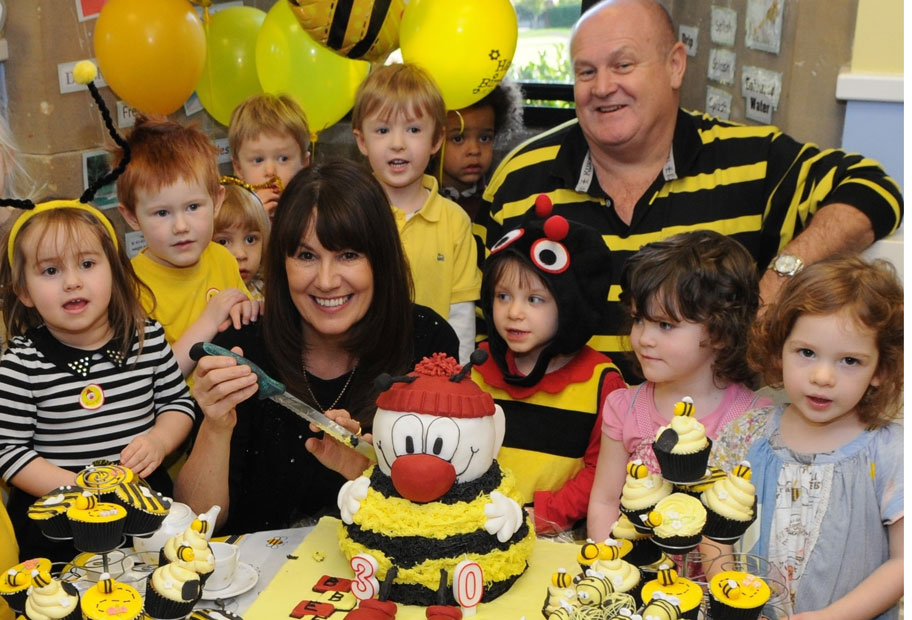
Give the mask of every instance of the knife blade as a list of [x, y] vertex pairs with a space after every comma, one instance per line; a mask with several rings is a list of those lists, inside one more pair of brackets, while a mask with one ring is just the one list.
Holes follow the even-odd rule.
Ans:
[[246, 358], [220, 346], [206, 342], [198, 342], [191, 347], [190, 357], [197, 361], [206, 355], [228, 356], [233, 358], [240, 364], [248, 365], [257, 377], [259, 399], [269, 399], [281, 405], [344, 444], [354, 449], [375, 463], [376, 457], [373, 447], [361, 438], [313, 407], [287, 392], [284, 384], [272, 378], [256, 364]]

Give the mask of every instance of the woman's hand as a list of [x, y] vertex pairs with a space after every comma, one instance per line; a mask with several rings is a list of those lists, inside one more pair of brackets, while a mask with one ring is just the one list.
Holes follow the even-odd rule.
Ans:
[[[323, 439], [308, 438], [305, 443], [306, 449], [311, 453], [326, 467], [341, 474], [348, 480], [352, 480], [362, 475], [365, 469], [369, 468], [370, 462], [365, 456], [324, 433]], [[328, 417], [354, 434], [360, 434], [361, 426], [357, 420], [352, 419], [347, 410], [329, 410], [325, 412]], [[372, 445], [372, 436], [369, 434], [361, 436], [361, 440]], [[319, 428], [311, 424], [309, 429], [313, 432], [320, 432]]]
[[[199, 360], [194, 373], [193, 395], [205, 415], [205, 422], [216, 427], [231, 429], [236, 425], [235, 405], [248, 399], [258, 390], [257, 379], [249, 366], [237, 363], [234, 358], [227, 356], [205, 356]], [[231, 351], [243, 356], [241, 347], [233, 347]]]

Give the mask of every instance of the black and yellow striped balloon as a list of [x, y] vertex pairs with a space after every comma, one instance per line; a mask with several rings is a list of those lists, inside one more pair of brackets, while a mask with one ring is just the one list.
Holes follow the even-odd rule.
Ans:
[[348, 58], [372, 61], [381, 61], [392, 51], [399, 47], [399, 26], [405, 5], [404, 0], [288, 0], [292, 10], [302, 27], [315, 41]]

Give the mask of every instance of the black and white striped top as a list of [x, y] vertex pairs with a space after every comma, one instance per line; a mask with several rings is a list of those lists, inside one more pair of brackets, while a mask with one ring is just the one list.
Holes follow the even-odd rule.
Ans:
[[76, 349], [60, 343], [42, 326], [14, 339], [0, 361], [0, 474], [7, 482], [29, 463], [40, 456], [60, 467], [77, 470], [100, 458], [119, 461], [120, 452], [133, 438], [146, 432], [154, 425], [156, 416], [166, 411], [180, 411], [195, 420], [194, 404], [160, 323], [148, 319], [145, 325], [145, 338], [141, 354], [137, 357], [138, 341], [135, 337], [128, 359], [122, 360], [119, 343], [113, 340], [96, 351]]

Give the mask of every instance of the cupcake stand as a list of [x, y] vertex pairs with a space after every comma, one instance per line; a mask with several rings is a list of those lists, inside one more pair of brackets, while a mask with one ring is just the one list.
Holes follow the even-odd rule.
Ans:
[[[769, 586], [771, 594], [759, 613], [759, 618], [769, 620], [788, 620], [788, 594], [784, 579], [779, 570], [761, 556], [744, 553], [723, 553], [722, 548], [711, 540], [704, 537], [707, 533], [704, 529], [700, 536], [692, 536], [693, 540], [661, 539], [651, 533], [649, 540], [666, 554], [662, 559], [649, 565], [640, 567], [644, 582], [660, 577], [659, 565], [663, 562], [672, 564], [671, 568], [676, 569], [677, 576], [694, 583], [702, 589], [702, 600], [695, 615], [700, 620], [727, 620], [727, 618], [716, 618], [710, 615], [708, 574], [712, 575], [724, 571], [742, 572], [759, 577]], [[675, 494], [684, 493], [696, 498], [699, 494], [694, 489], [705, 489], [713, 483], [725, 477], [725, 472], [713, 469], [697, 480], [681, 481], [666, 480], [673, 485]], [[735, 536], [715, 538], [720, 543], [731, 545], [737, 543], [744, 533], [743, 529]], [[647, 527], [655, 525], [645, 516], [641, 519]], [[571, 618], [591, 618], [587, 615], [571, 616]], [[694, 616], [694, 611], [684, 616]], [[756, 500], [753, 511], [756, 516]], [[637, 528], [641, 533], [648, 530]], [[603, 616], [606, 620], [612, 616]]]
[[[52, 540], [71, 543], [80, 553], [69, 562], [50, 564], [50, 573], [69, 593], [78, 593], [80, 600], [90, 590], [106, 580], [125, 585], [135, 590], [144, 602], [150, 577], [159, 564], [159, 551], [170, 536], [182, 533], [197, 518], [214, 523], [218, 510], [217, 506], [207, 514], [196, 516], [188, 506], [165, 499], [165, 518], [150, 526], [147, 520], [145, 531], [130, 531], [125, 525], [128, 519], [116, 519], [114, 523], [104, 523], [108, 529], [103, 536], [97, 537], [74, 532], [69, 536], [60, 535], [59, 526], [53, 537], [45, 531], [45, 536]], [[122, 609], [124, 615], [112, 614], [111, 618], [137, 620], [174, 620], [178, 619], [148, 615], [143, 602], [143, 611]], [[39, 561], [32, 560], [14, 567], [25, 574], [34, 588], [36, 584], [31, 568], [44, 568], [46, 560]], [[101, 508], [115, 501], [112, 493], [99, 500], [92, 496], [95, 489], [83, 487], [78, 490]], [[13, 611], [27, 615], [25, 608], [26, 597], [19, 598], [4, 596]], [[200, 587], [194, 604], [201, 599], [213, 599]], [[137, 550], [125, 546], [131, 536]], [[80, 605], [78, 604], [73, 616], [79, 618]], [[12, 569], [8, 567], [3, 573], [13, 574]], [[189, 611], [177, 618], [190, 617]], [[88, 503], [80, 498], [81, 505]], [[116, 535], [110, 528], [117, 529]]]

